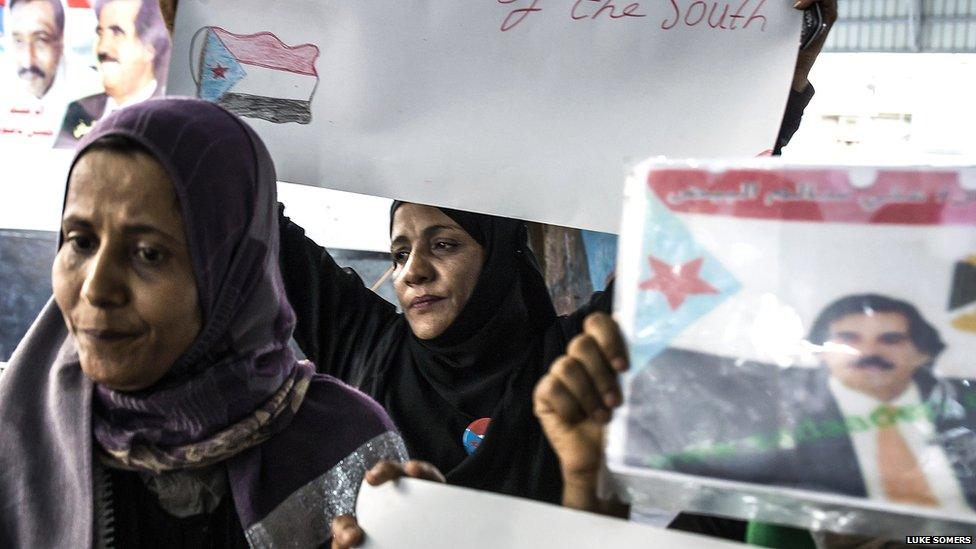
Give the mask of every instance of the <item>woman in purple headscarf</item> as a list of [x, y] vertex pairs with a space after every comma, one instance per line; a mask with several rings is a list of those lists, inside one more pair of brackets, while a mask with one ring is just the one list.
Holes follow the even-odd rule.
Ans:
[[288, 345], [295, 321], [277, 266], [278, 242], [274, 168], [262, 142], [239, 119], [213, 104], [193, 100], [157, 99], [124, 109], [107, 118], [81, 143], [68, 180], [58, 254], [53, 269], [54, 300], [45, 307], [0, 378], [0, 547], [158, 546], [162, 547], [319, 546], [327, 542], [333, 517], [353, 511], [358, 486], [367, 469], [381, 459], [404, 460], [405, 448], [385, 412], [366, 396], [296, 360]]

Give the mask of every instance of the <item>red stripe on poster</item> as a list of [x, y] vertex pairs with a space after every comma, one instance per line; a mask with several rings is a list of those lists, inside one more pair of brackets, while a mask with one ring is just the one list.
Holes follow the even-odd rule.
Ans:
[[91, 8], [90, 0], [67, 0], [67, 4], [69, 8]]
[[649, 173], [648, 186], [669, 209], [675, 212], [759, 219], [868, 224], [957, 225], [976, 225], [976, 189], [967, 189], [960, 185], [959, 173], [951, 171], [878, 170], [871, 185], [861, 186], [851, 183], [851, 173], [844, 169], [736, 170], [718, 172], [695, 169], [674, 169], [664, 168]]
[[219, 27], [211, 27], [213, 31], [232, 55], [241, 63], [312, 76], [317, 76], [315, 62], [319, 54], [319, 48], [312, 44], [304, 44], [296, 46], [290, 46], [281, 41], [277, 36], [269, 32], [263, 32], [246, 35], [238, 35]]

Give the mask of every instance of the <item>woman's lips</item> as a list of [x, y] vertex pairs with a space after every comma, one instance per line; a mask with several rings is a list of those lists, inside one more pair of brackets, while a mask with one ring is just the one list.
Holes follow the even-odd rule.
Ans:
[[142, 335], [140, 332], [134, 332], [117, 330], [97, 329], [81, 329], [79, 333], [96, 342], [111, 343], [130, 339], [134, 339]]
[[420, 310], [428, 309], [438, 302], [443, 300], [445, 298], [431, 295], [425, 295], [413, 299], [410, 304], [410, 308]]

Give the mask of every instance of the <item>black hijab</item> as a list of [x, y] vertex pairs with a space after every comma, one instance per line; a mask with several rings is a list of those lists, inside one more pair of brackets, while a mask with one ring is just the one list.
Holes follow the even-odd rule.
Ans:
[[[554, 459], [530, 407], [533, 387], [553, 357], [545, 348], [544, 335], [556, 320], [556, 313], [534, 254], [529, 250], [525, 222], [500, 217], [440, 208], [485, 249], [485, 260], [473, 293], [453, 323], [440, 336], [425, 341], [415, 337], [403, 318], [405, 334], [397, 358], [389, 362], [385, 403], [402, 431], [412, 457], [434, 462], [447, 476], [450, 483], [549, 500], [557, 489], [531, 470], [542, 466], [551, 469]], [[480, 448], [469, 456], [461, 440], [465, 430], [473, 421], [483, 418], [492, 418]], [[527, 474], [546, 484], [544, 498], [538, 491], [524, 485]], [[518, 458], [511, 454], [523, 452], [532, 464], [517, 464]], [[391, 220], [402, 202], [394, 202], [391, 211]]]

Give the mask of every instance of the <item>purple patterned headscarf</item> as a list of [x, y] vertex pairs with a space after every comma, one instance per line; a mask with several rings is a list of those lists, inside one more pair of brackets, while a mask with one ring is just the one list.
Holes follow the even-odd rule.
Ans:
[[274, 166], [266, 149], [248, 126], [221, 108], [202, 101], [169, 98], [152, 100], [121, 110], [99, 123], [79, 146], [76, 161], [93, 142], [110, 135], [129, 138], [147, 148], [170, 176], [182, 213], [202, 311], [203, 327], [198, 337], [162, 380], [142, 391], [122, 393], [96, 385], [93, 410], [93, 433], [114, 466], [153, 472], [212, 464], [262, 441], [287, 424], [302, 399], [313, 370], [308, 363], [297, 363], [288, 343], [296, 318], [285, 296], [277, 264], [278, 248]]
[[79, 146], [79, 157], [98, 138], [114, 135], [136, 140], [160, 162], [172, 181], [181, 208], [204, 324], [196, 339], [160, 381], [143, 391], [122, 393], [95, 385], [81, 371], [77, 349], [55, 302], [49, 301], [17, 348], [0, 380], [0, 547], [91, 547], [95, 541], [96, 494], [97, 458], [112, 467], [156, 473], [218, 464], [224, 468], [238, 518], [251, 546], [319, 546], [327, 540], [330, 522], [336, 515], [353, 512], [358, 489], [366, 470], [380, 459], [404, 460], [407, 452], [383, 408], [364, 395], [328, 376], [314, 374], [310, 362], [297, 362], [287, 344], [296, 318], [286, 299], [277, 260], [279, 250], [274, 169], [264, 145], [242, 121], [217, 106], [197, 100], [165, 98], [149, 101], [117, 111], [102, 121]]

